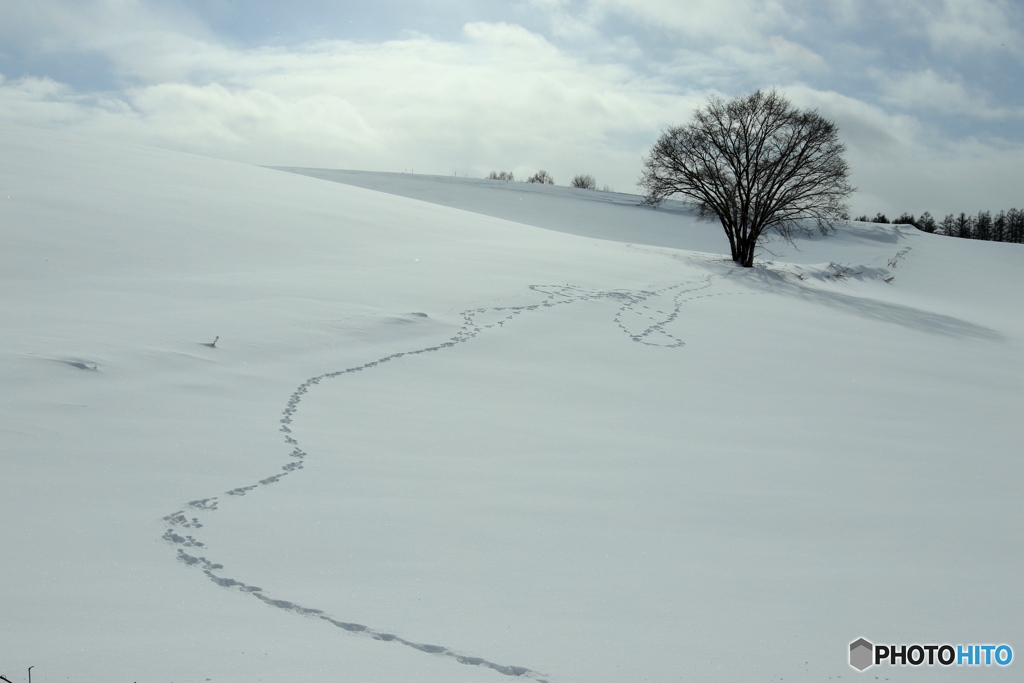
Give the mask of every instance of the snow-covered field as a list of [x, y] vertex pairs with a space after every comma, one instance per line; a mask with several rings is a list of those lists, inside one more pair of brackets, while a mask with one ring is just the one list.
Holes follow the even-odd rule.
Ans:
[[349, 681], [614, 683], [648, 681], [896, 680], [1007, 680], [1021, 669], [878, 669], [859, 674], [846, 664], [848, 643], [861, 635], [877, 643], [1008, 643], [1024, 653], [1024, 515], [1021, 402], [1024, 383], [1024, 248], [926, 235], [906, 227], [853, 224], [831, 238], [772, 244], [772, 261], [743, 272], [727, 261], [721, 231], [673, 205], [654, 212], [627, 195], [456, 178], [302, 170], [306, 175], [14, 127], [0, 131], [0, 674], [21, 682], [31, 664], [34, 681]]

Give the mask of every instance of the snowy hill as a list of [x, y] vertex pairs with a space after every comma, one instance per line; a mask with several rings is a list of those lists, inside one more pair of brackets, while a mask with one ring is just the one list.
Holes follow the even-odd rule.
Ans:
[[[568, 683], [639, 681], [817, 681], [858, 676], [846, 663], [847, 644], [861, 635], [880, 643], [1014, 642], [1024, 628], [1021, 423], [1024, 251], [1019, 246], [954, 240], [903, 227], [853, 224], [832, 237], [773, 244], [758, 268], [742, 271], [722, 256], [724, 237], [677, 205], [653, 212], [627, 195], [466, 179], [316, 170], [286, 172], [15, 127], [0, 128], [0, 378], [0, 483], [0, 672], [16, 682], [32, 664], [34, 681], [546, 681]], [[887, 669], [889, 680], [919, 680], [923, 671]], [[955, 681], [964, 671], [935, 667], [928, 676]]]

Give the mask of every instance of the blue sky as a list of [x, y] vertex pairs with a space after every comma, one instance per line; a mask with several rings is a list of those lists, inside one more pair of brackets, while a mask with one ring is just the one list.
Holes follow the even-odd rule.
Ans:
[[859, 191], [852, 199], [853, 213], [952, 212], [1024, 207], [1024, 4], [1014, 0], [529, 0], [510, 2], [387, 0], [360, 2], [240, 0], [35, 0], [0, 3], [0, 120], [85, 133], [253, 163], [482, 176], [491, 170], [511, 170], [521, 177], [545, 168], [563, 185], [576, 173], [589, 173], [618, 191], [635, 192], [643, 154], [666, 126], [683, 123], [712, 94], [729, 97], [776, 86], [798, 106], [815, 108], [839, 124]]

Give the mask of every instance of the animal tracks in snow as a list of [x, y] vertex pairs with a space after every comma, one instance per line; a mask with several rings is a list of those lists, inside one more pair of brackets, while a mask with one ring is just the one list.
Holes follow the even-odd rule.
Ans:
[[[290, 449], [288, 462], [281, 467], [281, 471], [251, 484], [225, 491], [222, 495], [192, 500], [183, 508], [162, 518], [169, 526], [161, 538], [176, 547], [178, 561], [199, 570], [215, 584], [249, 594], [270, 606], [321, 620], [345, 631], [385, 642], [391, 642], [433, 655], [448, 658], [462, 664], [490, 669], [500, 674], [548, 683], [546, 676], [527, 667], [499, 664], [480, 657], [466, 655], [444, 646], [419, 643], [363, 625], [338, 619], [321, 610], [266, 596], [263, 589], [223, 575], [224, 566], [201, 556], [192, 554], [196, 548], [207, 548], [205, 543], [186, 532], [202, 528], [202, 524], [196, 514], [216, 512], [220, 504], [231, 497], [244, 496], [262, 487], [274, 484], [302, 469], [307, 455], [292, 432], [291, 425], [304, 397], [320, 383], [356, 373], [369, 371], [380, 365], [397, 361], [405, 357], [442, 351], [469, 341], [487, 331], [502, 327], [523, 314], [589, 300], [606, 300], [618, 305], [612, 318], [615, 325], [635, 343], [670, 348], [682, 347], [686, 343], [670, 331], [669, 326], [679, 319], [684, 303], [703, 298], [738, 293], [711, 291], [721, 276], [708, 275], [700, 279], [650, 290], [593, 290], [570, 285], [533, 285], [529, 289], [544, 296], [539, 303], [517, 306], [469, 309], [461, 313], [463, 323], [458, 332], [447, 340], [432, 346], [394, 353], [360, 365], [322, 374], [305, 380], [290, 395], [279, 420], [284, 442]], [[413, 313], [415, 317], [426, 318], [425, 313]]]

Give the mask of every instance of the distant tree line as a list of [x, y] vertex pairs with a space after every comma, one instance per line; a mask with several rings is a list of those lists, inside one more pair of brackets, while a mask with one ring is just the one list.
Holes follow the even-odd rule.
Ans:
[[[546, 170], [540, 170], [526, 180], [527, 183], [554, 184], [554, 179]], [[510, 171], [491, 171], [485, 178], [489, 180], [515, 181], [514, 173]]]
[[[597, 190], [597, 183], [594, 176], [587, 174], [578, 174], [572, 180], [571, 187], [582, 189]], [[553, 185], [555, 184], [554, 178], [546, 170], [540, 170], [525, 180], [525, 182]], [[485, 178], [489, 180], [516, 181], [514, 173], [510, 171], [491, 171]], [[605, 192], [611, 192], [611, 189], [606, 183], [601, 190]]]
[[915, 218], [913, 214], [904, 213], [892, 221], [880, 212], [873, 218], [864, 215], [854, 219], [859, 221], [879, 223], [909, 224], [923, 231], [947, 236], [988, 241], [1016, 243], [1024, 243], [1024, 211], [1013, 208], [1007, 211], [1000, 211], [994, 215], [989, 211], [979, 211], [975, 216], [963, 213], [947, 215], [939, 222], [927, 211]]

